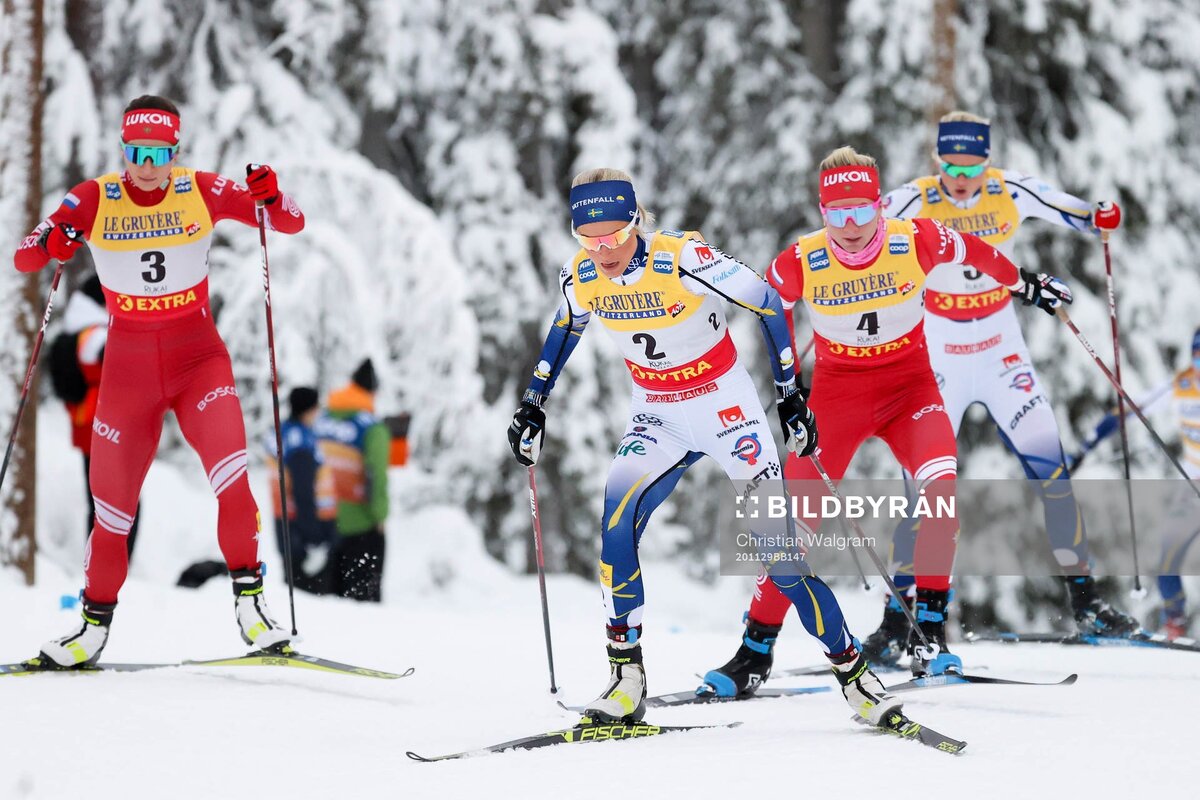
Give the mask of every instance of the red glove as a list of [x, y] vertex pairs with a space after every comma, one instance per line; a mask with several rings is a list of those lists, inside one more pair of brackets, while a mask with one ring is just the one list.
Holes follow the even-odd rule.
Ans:
[[247, 172], [247, 185], [250, 193], [255, 202], [261, 204], [272, 204], [279, 197], [279, 192], [277, 176], [273, 169], [268, 165], [248, 164], [246, 168]]
[[54, 226], [45, 230], [41, 236], [39, 243], [51, 258], [64, 262], [69, 260], [83, 243], [83, 237], [76, 229], [65, 223], [59, 223]]
[[1092, 223], [1094, 227], [1102, 231], [1113, 231], [1119, 227], [1121, 220], [1121, 209], [1115, 202], [1101, 201], [1094, 206], [1092, 216]]

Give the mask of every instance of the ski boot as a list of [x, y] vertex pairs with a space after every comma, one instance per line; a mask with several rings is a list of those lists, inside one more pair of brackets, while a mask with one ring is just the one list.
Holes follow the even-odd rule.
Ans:
[[703, 678], [704, 683], [697, 692], [701, 694], [711, 694], [721, 697], [743, 697], [753, 695], [769, 677], [773, 664], [773, 648], [782, 626], [773, 626], [757, 623], [747, 615], [745, 632], [742, 643], [732, 659], [720, 668], [708, 671]]
[[929, 643], [928, 647], [924, 645], [915, 630], [909, 633], [908, 648], [912, 656], [911, 671], [917, 677], [939, 675], [949, 672], [962, 673], [962, 659], [949, 652], [946, 643], [945, 629], [950, 592], [940, 590], [918, 589], [914, 610], [919, 629]]
[[287, 630], [277, 624], [270, 615], [265, 599], [260, 567], [249, 569], [231, 571], [235, 601], [235, 611], [241, 637], [245, 643], [259, 650], [280, 650], [290, 642], [291, 637]]
[[583, 716], [594, 722], [627, 723], [640, 721], [644, 716], [647, 691], [639, 637], [641, 628], [618, 630], [609, 627], [608, 632], [610, 641], [607, 650], [611, 670], [609, 683], [601, 695], [586, 707]]
[[877, 666], [892, 667], [896, 666], [900, 658], [906, 652], [909, 627], [908, 619], [901, 607], [901, 602], [911, 607], [911, 600], [906, 597], [897, 598], [889, 594], [882, 621], [878, 629], [868, 636], [862, 647], [862, 651], [869, 661]]
[[1188, 618], [1184, 615], [1168, 615], [1164, 613], [1162, 617], [1161, 631], [1170, 642], [1180, 638], [1187, 636], [1188, 626]]
[[78, 668], [94, 665], [98, 661], [107, 641], [116, 604], [101, 604], [90, 600], [84, 595], [81, 608], [82, 625], [75, 628], [67, 635], [46, 643], [41, 648], [41, 656], [61, 668]]
[[877, 726], [881, 723], [885, 715], [900, 710], [903, 701], [888, 693], [881, 682], [871, 669], [867, 657], [853, 645], [843, 653], [829, 656], [835, 676], [840, 684], [843, 695], [855, 714]]
[[1114, 608], [1104, 601], [1098, 594], [1094, 578], [1090, 576], [1074, 576], [1065, 579], [1076, 624], [1080, 634], [1122, 638], [1140, 630], [1140, 626], [1136, 619]]

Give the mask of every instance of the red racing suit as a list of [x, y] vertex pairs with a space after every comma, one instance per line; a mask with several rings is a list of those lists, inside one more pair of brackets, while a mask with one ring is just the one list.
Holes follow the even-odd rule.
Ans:
[[[92, 434], [90, 483], [97, 514], [85, 554], [85, 596], [95, 603], [115, 603], [128, 569], [126, 538], [131, 528], [143, 481], [157, 449], [165, 412], [174, 411], [183, 435], [201, 459], [219, 503], [218, 540], [229, 570], [254, 568], [258, 562], [259, 514], [248, 483], [245, 428], [228, 352], [215, 327], [208, 301], [208, 255], [214, 223], [227, 218], [256, 227], [255, 205], [245, 187], [217, 174], [176, 167], [163, 187], [149, 193], [136, 188], [125, 174], [112, 173], [77, 185], [67, 194], [59, 208], [24, 240], [14, 256], [18, 271], [40, 270], [50, 257], [38, 239], [47, 228], [64, 222], [84, 234], [92, 252], [111, 318]], [[290, 198], [283, 194], [264, 208], [266, 226], [281, 233], [297, 233], [305, 227], [302, 213]]]
[[[884, 245], [876, 259], [860, 266], [843, 265], [837, 259], [824, 230], [800, 237], [796, 244], [777, 255], [768, 272], [768, 281], [779, 291], [792, 327], [792, 307], [802, 300], [808, 305], [816, 339], [816, 361], [808, 404], [817, 418], [820, 435], [819, 458], [832, 479], [840, 480], [857, 449], [871, 435], [884, 439], [902, 466], [914, 475], [931, 502], [953, 493], [957, 467], [955, 437], [930, 365], [923, 329], [925, 276], [940, 264], [971, 264], [1009, 288], [1019, 283], [1019, 270], [1002, 254], [977, 237], [955, 232], [932, 220], [920, 219], [911, 221], [887, 220]], [[922, 521], [915, 558], [918, 588], [948, 590], [958, 528], [957, 519], [932, 517]], [[770, 581], [760, 580], [749, 612], [752, 619], [766, 625], [781, 625], [789, 604]], [[820, 477], [812, 460], [791, 455], [785, 465], [785, 475], [801, 493], [820, 494]]]

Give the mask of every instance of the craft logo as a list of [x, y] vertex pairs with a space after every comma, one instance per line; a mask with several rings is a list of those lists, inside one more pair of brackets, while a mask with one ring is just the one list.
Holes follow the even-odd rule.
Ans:
[[652, 268], [654, 272], [664, 274], [669, 274], [673, 273], [674, 261], [672, 254], [668, 251], [654, 251], [653, 258]]
[[740, 406], [736, 405], [732, 407], [718, 411], [719, 420], [725, 429], [736, 423], [745, 421], [746, 418]]
[[1022, 364], [1023, 360], [1020, 354], [1015, 353], [1004, 357], [1003, 360], [1003, 365], [1006, 369], [1015, 367]]
[[820, 248], [808, 254], [808, 266], [810, 271], [815, 272], [830, 266], [830, 262], [826, 248]]
[[105, 195], [107, 199], [114, 200], [119, 200], [121, 197], [121, 189], [119, 183], [111, 182], [105, 182]]
[[597, 278], [597, 272], [593, 260], [587, 259], [580, 263], [579, 268], [579, 280], [580, 284], [587, 283]]
[[1010, 388], [1021, 390], [1027, 393], [1032, 393], [1034, 386], [1034, 380], [1031, 372], [1025, 371], [1016, 374], [1013, 378], [1011, 383], [1009, 384]]
[[908, 236], [903, 234], [889, 236], [888, 245], [888, 252], [892, 255], [903, 255], [909, 253], [910, 249]]
[[695, 252], [700, 262], [702, 263], [710, 261], [715, 261], [715, 257], [710, 246], [706, 245], [702, 245], [695, 248]]
[[762, 446], [759, 440], [757, 433], [751, 433], [740, 437], [735, 444], [731, 454], [751, 466], [755, 466], [762, 451]]

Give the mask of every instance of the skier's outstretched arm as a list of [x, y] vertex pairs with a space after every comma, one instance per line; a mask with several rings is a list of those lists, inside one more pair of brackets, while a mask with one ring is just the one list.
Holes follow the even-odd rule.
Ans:
[[268, 165], [256, 165], [247, 178], [249, 188], [227, 177], [215, 173], [196, 171], [196, 180], [213, 222], [228, 219], [237, 221], [250, 226], [257, 226], [255, 203], [261, 201], [267, 229], [291, 235], [304, 229], [305, 221], [303, 213], [291, 196], [279, 190], [277, 174]]
[[77, 185], [65, 196], [57, 209], [37, 226], [21, 243], [14, 256], [15, 268], [23, 273], [41, 270], [51, 258], [63, 261], [69, 260], [83, 243], [94, 222], [98, 207], [99, 186], [93, 179]]

